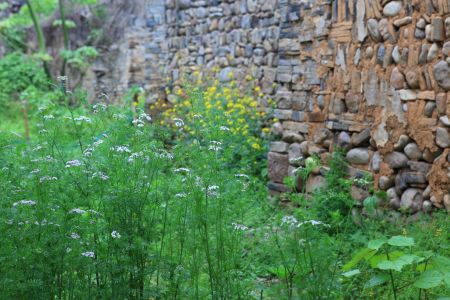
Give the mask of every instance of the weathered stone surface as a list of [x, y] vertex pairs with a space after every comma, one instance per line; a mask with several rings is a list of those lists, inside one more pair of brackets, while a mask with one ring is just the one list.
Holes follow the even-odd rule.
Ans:
[[289, 163], [292, 165], [297, 167], [300, 166], [303, 158], [303, 155], [301, 151], [301, 147], [299, 143], [294, 143], [290, 145], [288, 151]]
[[386, 176], [380, 176], [378, 185], [381, 190], [387, 190], [392, 187], [394, 186], [395, 182], [394, 178]]
[[222, 69], [219, 74], [219, 78], [220, 82], [230, 82], [233, 78], [234, 72], [233, 68], [229, 67]]
[[438, 56], [439, 52], [439, 47], [437, 43], [433, 43], [429, 49], [427, 57], [427, 62], [431, 62]]
[[400, 63], [401, 59], [401, 54], [398, 46], [395, 46], [393, 49], [392, 53], [392, 57], [395, 63]]
[[384, 159], [385, 162], [393, 169], [398, 169], [402, 168], [407, 167], [408, 163], [408, 159], [405, 154], [404, 154], [400, 152], [393, 152], [388, 154], [387, 154]]
[[362, 95], [361, 94], [357, 94], [352, 92], [348, 92], [345, 98], [345, 104], [348, 111], [352, 113], [357, 113], [359, 109], [359, 106], [363, 99]]
[[307, 193], [312, 193], [320, 190], [326, 188], [327, 184], [326, 179], [322, 176], [310, 176], [307, 181], [305, 190], [306, 190]]
[[407, 101], [412, 100], [416, 100], [417, 98], [417, 92], [413, 90], [405, 89], [401, 90], [399, 90], [399, 95], [401, 100]]
[[424, 191], [417, 189], [407, 189], [402, 195], [400, 205], [400, 209], [414, 212], [419, 211], [422, 207], [423, 199], [422, 192]]
[[446, 194], [443, 199], [443, 202], [444, 206], [449, 213], [450, 211], [450, 194]]
[[439, 114], [440, 115], [444, 115], [446, 114], [447, 106], [447, 97], [446, 93], [438, 93], [436, 96], [436, 107]]
[[343, 131], [341, 132], [340, 132], [337, 138], [337, 145], [338, 147], [343, 149], [347, 149], [351, 143], [351, 139], [348, 133], [344, 131]]
[[405, 154], [407, 155], [409, 159], [414, 160], [418, 160], [422, 158], [422, 153], [416, 143], [410, 143], [406, 145], [404, 149]]
[[427, 44], [423, 44], [421, 47], [421, 51], [419, 55], [419, 59], [418, 61], [420, 65], [426, 64], [427, 62], [429, 49], [429, 45]]
[[431, 211], [433, 209], [433, 205], [432, 205], [431, 201], [425, 200], [423, 203], [422, 210], [427, 213]]
[[406, 73], [406, 80], [410, 88], [415, 89], [419, 88], [419, 74], [416, 69], [415, 71], [411, 70]]
[[450, 38], [450, 17], [447, 17], [445, 20], [445, 24], [444, 22], [445, 27], [446, 37], [449, 38]]
[[421, 18], [417, 21], [416, 26], [417, 28], [421, 29], [425, 29], [426, 24], [427, 26], [425, 19]]
[[358, 41], [362, 43], [365, 39], [367, 35], [367, 31], [366, 29], [364, 19], [365, 21], [365, 5], [364, 0], [358, 0], [356, 6], [357, 4], [357, 11], [356, 20]]
[[397, 194], [395, 188], [391, 188], [387, 190], [387, 195], [389, 202], [391, 208], [395, 209], [399, 209], [400, 207], [400, 198]]
[[403, 74], [401, 73], [397, 67], [395, 67], [392, 71], [391, 75], [390, 80], [391, 85], [397, 90], [404, 89], [405, 87], [405, 78]]
[[375, 42], [378, 42], [382, 40], [381, 34], [380, 34], [378, 21], [375, 19], [369, 19], [367, 24], [367, 28], [370, 36]]
[[424, 114], [426, 117], [431, 118], [434, 110], [435, 110], [436, 106], [437, 105], [433, 102], [430, 101], [426, 103], [425, 107]]
[[450, 147], [450, 135], [447, 129], [439, 127], [436, 131], [436, 143], [439, 147], [444, 148]]
[[398, 140], [394, 145], [394, 149], [398, 151], [402, 151], [407, 144], [409, 143], [410, 139], [407, 135], [400, 135], [400, 136]]
[[353, 185], [351, 188], [351, 197], [355, 200], [359, 202], [361, 202], [365, 199], [370, 196], [370, 194], [367, 190], [357, 186]]
[[445, 57], [449, 56], [450, 52], [450, 41], [449, 41], [445, 43], [444, 43], [442, 51]]
[[282, 133], [283, 137], [282, 138], [283, 141], [289, 143], [300, 143], [304, 141], [305, 140], [304, 136], [298, 133], [289, 131], [286, 131]]
[[408, 164], [409, 168], [413, 171], [416, 171], [427, 175], [431, 168], [431, 164], [424, 162], [413, 161], [409, 161]]
[[404, 17], [396, 20], [392, 23], [397, 27], [401, 27], [409, 24], [412, 23], [412, 17], [408, 16], [406, 17]]
[[448, 127], [450, 127], [450, 120], [448, 116], [442, 116], [444, 117], [440, 117], [440, 119], [439, 119], [442, 124]]
[[444, 25], [443, 21], [441, 17], [437, 17], [432, 19], [432, 29], [433, 27], [432, 37], [433, 41], [441, 42], [444, 41], [445, 37], [445, 32]]
[[289, 162], [289, 158], [287, 154], [282, 154], [271, 152], [269, 152], [268, 157], [268, 166], [269, 164], [268, 173], [269, 179], [274, 182], [279, 183], [283, 183], [284, 177], [288, 176]]
[[370, 128], [367, 128], [365, 129], [359, 133], [356, 133], [352, 135], [351, 141], [354, 146], [359, 146], [367, 142], [368, 143], [370, 136]]
[[368, 164], [369, 162], [369, 153], [367, 149], [365, 148], [354, 148], [347, 153], [346, 157], [349, 162], [353, 164]]
[[419, 39], [423, 40], [426, 36], [425, 30], [417, 28], [416, 28], [414, 32], [414, 34], [415, 38]]
[[392, 35], [391, 30], [391, 26], [388, 20], [386, 19], [381, 19], [378, 24], [380, 33], [384, 40], [392, 44], [396, 42], [396, 38]]
[[380, 170], [381, 165], [382, 161], [382, 158], [379, 152], [378, 151], [373, 154], [371, 164], [371, 170], [376, 173], [378, 173]]
[[450, 67], [447, 62], [443, 61], [442, 60], [433, 67], [433, 71], [435, 79], [436, 80], [440, 87], [447, 91], [450, 90]]
[[275, 141], [270, 143], [270, 151], [275, 152], [282, 153], [286, 153], [288, 149], [289, 146], [290, 145], [284, 142]]
[[402, 2], [398, 1], [392, 1], [383, 7], [383, 14], [390, 17], [395, 16], [399, 13], [402, 8]]
[[319, 144], [321, 144], [328, 138], [332, 135], [330, 130], [326, 128], [322, 128], [322, 129], [316, 131], [313, 137], [313, 139], [314, 143]]

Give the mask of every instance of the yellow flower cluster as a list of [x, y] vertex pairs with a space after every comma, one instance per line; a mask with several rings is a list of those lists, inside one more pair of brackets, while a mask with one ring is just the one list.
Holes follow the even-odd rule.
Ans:
[[[252, 87], [252, 82], [247, 82], [249, 86], [245, 88], [239, 85], [236, 81], [232, 81], [225, 85], [220, 84], [218, 80], [212, 80], [204, 81], [199, 72], [194, 72], [193, 76], [193, 80], [188, 81], [183, 87], [177, 87], [172, 90], [168, 94], [176, 95], [178, 99], [170, 108], [161, 109], [163, 118], [162, 124], [170, 123], [175, 118], [180, 118], [184, 120], [184, 132], [191, 134], [195, 134], [196, 130], [215, 129], [226, 131], [233, 136], [238, 137], [240, 141], [255, 150], [263, 150], [263, 145], [261, 135], [262, 132], [268, 134], [269, 128], [261, 128], [262, 120], [265, 116], [265, 111], [260, 106], [257, 99], [262, 96], [260, 87]], [[162, 107], [168, 101], [160, 101], [156, 106]], [[248, 81], [252, 79], [251, 77], [246, 77]]]

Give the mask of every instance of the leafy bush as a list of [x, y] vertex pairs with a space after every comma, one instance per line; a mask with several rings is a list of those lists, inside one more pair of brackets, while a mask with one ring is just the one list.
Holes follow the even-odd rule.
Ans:
[[25, 91], [31, 89], [37, 89], [44, 92], [49, 90], [48, 78], [47, 77], [39, 62], [28, 56], [18, 53], [11, 53], [0, 59], [0, 108], [5, 109], [11, 99], [17, 101], [20, 99], [20, 95]]
[[[28, 144], [16, 134], [0, 133], [0, 244], [0, 299], [7, 299], [176, 299], [330, 299], [365, 298], [386, 299], [392, 295], [392, 273], [397, 297], [416, 297], [419, 292], [427, 298], [447, 294], [449, 244], [445, 229], [449, 226], [449, 216], [436, 214], [432, 220], [425, 218], [410, 224], [399, 218], [393, 221], [387, 218], [369, 219], [360, 226], [351, 223], [349, 212], [353, 203], [349, 194], [350, 180], [344, 179], [342, 160], [338, 155], [329, 162], [328, 187], [287, 207], [270, 206], [263, 178], [255, 176], [264, 160], [252, 164], [264, 154], [263, 123], [256, 118], [259, 112], [245, 95], [257, 92], [254, 88], [247, 92], [237, 91], [230, 95], [233, 108], [226, 106], [228, 91], [215, 83], [218, 92], [209, 96], [210, 85], [202, 83], [184, 87], [173, 107], [160, 120], [153, 119], [141, 109], [142, 92], [136, 88], [128, 93], [123, 107], [98, 104], [84, 109], [85, 99], [75, 96], [69, 101], [61, 91], [50, 94], [36, 112], [36, 130]], [[302, 176], [318, 172], [319, 159], [309, 158], [298, 174]], [[39, 92], [28, 88], [21, 97], [39, 99]], [[355, 248], [364, 248], [357, 261], [351, 259]], [[364, 186], [369, 179], [363, 178], [356, 182]], [[236, 155], [240, 150], [247, 151], [245, 156]]]
[[228, 163], [239, 163], [241, 167], [245, 167], [246, 171], [255, 174], [260, 174], [265, 167], [265, 155], [267, 147], [261, 136], [270, 130], [263, 125], [267, 124], [268, 116], [258, 103], [258, 99], [260, 91], [259, 87], [252, 88], [253, 83], [249, 80], [248, 87], [238, 87], [236, 82], [232, 81], [226, 86], [221, 85], [218, 80], [203, 80], [200, 73], [196, 72], [190, 80], [186, 80], [183, 86], [166, 93], [178, 95], [173, 102], [168, 104], [159, 102], [154, 106], [163, 106], [164, 112], [160, 124], [169, 125], [173, 128], [178, 127], [174, 119], [178, 119], [183, 121], [182, 131], [177, 131], [176, 136], [185, 140], [206, 139], [213, 140], [220, 137], [222, 143], [221, 148], [229, 149]]

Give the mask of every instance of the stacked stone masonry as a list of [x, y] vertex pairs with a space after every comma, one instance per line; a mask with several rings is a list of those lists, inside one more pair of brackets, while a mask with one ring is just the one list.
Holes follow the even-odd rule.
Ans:
[[[376, 188], [386, 191], [391, 207], [414, 212], [434, 208], [450, 208], [450, 0], [254, 0], [150, 0], [145, 20], [128, 33], [129, 74], [122, 80], [124, 85], [144, 82], [147, 91], [163, 85], [167, 76], [175, 83], [185, 73], [199, 65], [202, 70], [218, 67], [217, 77], [224, 83], [230, 80], [230, 74], [241, 81], [249, 73], [256, 79], [264, 95], [259, 101], [264, 106], [269, 98], [275, 99], [277, 106], [273, 113], [279, 121], [271, 129], [280, 139], [272, 143], [268, 154], [270, 189], [273, 193], [286, 191], [283, 181], [285, 176], [292, 175], [299, 162], [299, 158], [317, 154], [325, 160], [336, 146], [347, 150], [347, 159], [351, 165], [350, 174], [356, 176], [365, 170], [374, 174]], [[305, 182], [308, 192], [325, 183], [320, 171]], [[356, 199], [362, 201], [367, 193], [354, 187], [353, 192]]]

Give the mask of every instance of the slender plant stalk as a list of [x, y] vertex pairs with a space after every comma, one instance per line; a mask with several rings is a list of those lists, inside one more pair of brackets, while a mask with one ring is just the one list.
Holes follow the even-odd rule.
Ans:
[[[397, 300], [396, 288], [395, 285], [394, 278], [392, 270], [389, 270], [390, 279], [393, 292], [394, 298], [394, 300]], [[386, 248], [385, 251], [388, 261], [389, 260], [390, 260], [388, 251], [387, 250]]]
[[24, 126], [26, 141], [29, 142], [30, 140], [29, 119], [28, 121], [28, 108], [27, 101], [23, 101], [23, 106], [22, 110], [23, 114]]
[[[66, 25], [66, 18], [65, 13], [64, 0], [58, 0], [59, 11], [61, 20], [61, 27], [63, 34], [64, 48], [66, 51], [70, 50], [69, 39], [69, 34], [68, 29]], [[67, 61], [65, 57], [63, 60], [63, 64], [61, 70], [61, 76], [66, 76], [66, 67]]]
[[[42, 28], [39, 21], [38, 17], [35, 13], [32, 4], [29, 0], [25, 0], [27, 6], [29, 11], [30, 16], [32, 20], [34, 28], [36, 32], [38, 45], [38, 49], [40, 54], [46, 54], [46, 43]], [[51, 75], [49, 67], [46, 61], [44, 59], [43, 64], [44, 70], [48, 77], [51, 78]]]

